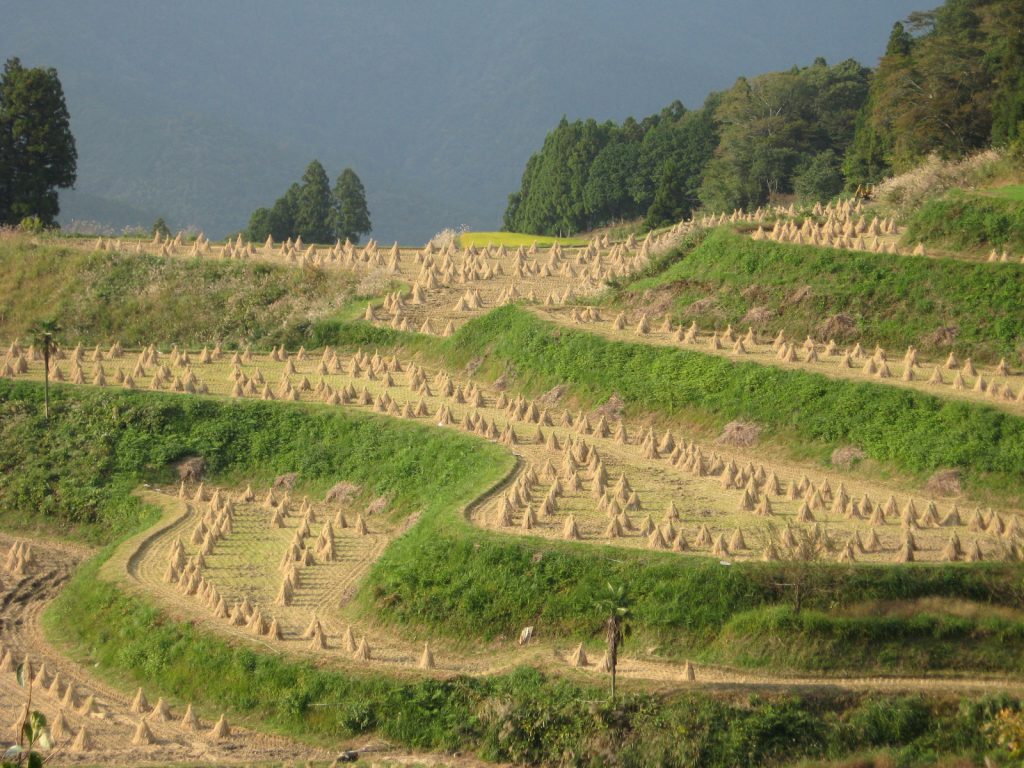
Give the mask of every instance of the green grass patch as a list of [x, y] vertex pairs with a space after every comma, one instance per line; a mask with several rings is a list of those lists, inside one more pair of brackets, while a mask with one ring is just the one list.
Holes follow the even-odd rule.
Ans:
[[89, 252], [42, 240], [39, 245], [24, 236], [0, 239], [0, 337], [11, 338], [21, 335], [37, 319], [56, 318], [63, 328], [61, 342], [92, 344], [117, 340], [128, 346], [175, 343], [193, 347], [222, 342], [230, 347], [246, 341], [262, 348], [303, 337], [312, 322], [309, 318], [347, 316], [362, 310], [352, 303], [356, 285], [354, 276], [337, 270], [299, 268], [230, 260], [169, 258], [154, 255]]
[[955, 191], [941, 198], [929, 201], [913, 214], [907, 222], [905, 241], [971, 250], [1008, 249], [1019, 259], [1024, 253], [1024, 185], [993, 190], [991, 195], [978, 195]]
[[986, 190], [985, 193], [995, 196], [1019, 202], [1024, 202], [1024, 184], [1019, 184], [1015, 185], [1008, 185]]
[[[46, 631], [98, 674], [127, 689], [138, 684], [179, 704], [192, 700], [208, 718], [226, 709], [231, 719], [255, 723], [294, 737], [326, 744], [371, 732], [414, 749], [474, 750], [488, 759], [534, 764], [560, 764], [568, 753], [576, 765], [603, 765], [610, 753], [628, 765], [775, 765], [797, 757], [835, 757], [868, 742], [922, 759], [946, 752], [979, 754], [987, 748], [979, 728], [1000, 706], [1018, 703], [1006, 698], [956, 702], [909, 697], [778, 697], [723, 700], [699, 694], [650, 695], [631, 691], [613, 707], [604, 703], [605, 691], [524, 669], [496, 677], [410, 680], [327, 669], [234, 644], [162, 615], [153, 605], [97, 577], [103, 556], [83, 566], [45, 615]], [[3, 506], [47, 522], [60, 522], [79, 507], [62, 486], [45, 488], [68, 456], [97, 440], [103, 445], [92, 458], [70, 467], [68, 487], [83, 482], [93, 495], [91, 529], [99, 540], [123, 536], [151, 522], [154, 510], [139, 509], [136, 518], [105, 520], [118, 496], [126, 497], [137, 481], [168, 479], [168, 463], [183, 454], [203, 454], [217, 479], [268, 478], [277, 471], [298, 470], [307, 490], [319, 489], [340, 476], [365, 483], [374, 493], [393, 492], [398, 504], [423, 505], [428, 524], [399, 539], [400, 546], [419, 550], [421, 572], [462, 573], [510, 596], [528, 575], [516, 560], [527, 552], [519, 541], [468, 529], [455, 510], [508, 469], [504, 452], [467, 436], [339, 410], [73, 388], [55, 387], [53, 423], [46, 430], [38, 415], [41, 388], [37, 384], [0, 382], [0, 421], [8, 431], [0, 446], [25, 441], [25, 452], [4, 454]], [[585, 549], [552, 545], [538, 562], [553, 582], [576, 590], [576, 566], [603, 569], [608, 561]], [[677, 567], [667, 559], [635, 555], [635, 562], [654, 588]], [[544, 580], [536, 580], [518, 599], [538, 603], [529, 612], [555, 616], [562, 608], [547, 609]], [[935, 572], [945, 579], [977, 579], [969, 590], [991, 590], [984, 580], [993, 570]], [[436, 558], [431, 533], [462, 536], [459, 549]], [[721, 588], [718, 572], [707, 580], [700, 565], [691, 571], [689, 588]], [[726, 601], [751, 589], [730, 572], [733, 583], [717, 600], [720, 613]], [[443, 621], [453, 603], [441, 600], [433, 605], [434, 620]], [[907, 721], [897, 730], [881, 712], [907, 712]], [[41, 509], [32, 493], [55, 497], [54, 509]], [[459, 606], [452, 619], [462, 622], [466, 612]], [[665, 596], [681, 584], [658, 587]]]
[[527, 248], [534, 244], [539, 248], [546, 248], [556, 243], [567, 247], [586, 246], [588, 242], [587, 238], [573, 237], [558, 237], [543, 235], [536, 235], [496, 231], [498, 232], [465, 232], [459, 235], [459, 243], [462, 248], [474, 247], [481, 248], [491, 245], [496, 247], [501, 246], [516, 248], [520, 246]]
[[[922, 674], [936, 670], [1024, 673], [1024, 622], [988, 614], [985, 605], [1016, 607], [1022, 597], [1021, 566], [1010, 564], [931, 566], [849, 566], [822, 564], [813, 567], [754, 562], [722, 566], [717, 560], [495, 535], [448, 516], [434, 516], [392, 544], [370, 572], [356, 600], [362, 615], [434, 635], [463, 639], [510, 640], [526, 625], [535, 626], [540, 637], [565, 637], [601, 644], [602, 617], [594, 602], [607, 583], [624, 584], [634, 599], [635, 648], [656, 648], [656, 655], [673, 661], [685, 658], [750, 667], [860, 674]], [[879, 619], [846, 617], [843, 611], [870, 601], [911, 602], [928, 598], [946, 598], [979, 604], [977, 615], [960, 617], [933, 609], [933, 615]], [[791, 618], [793, 593], [789, 585], [801, 578], [809, 609]]]
[[954, 674], [970, 670], [970, 674], [1022, 674], [1024, 664], [1012, 662], [1024, 651], [1024, 622], [993, 616], [978, 618], [923, 611], [909, 619], [903, 616], [837, 616], [821, 610], [794, 612], [790, 606], [772, 606], [734, 614], [704, 652], [708, 658], [744, 667], [784, 668], [826, 672], [835, 669], [837, 659], [842, 659], [843, 668], [853, 671], [880, 669], [891, 674], [918, 675], [923, 670], [946, 670]]
[[340, 479], [361, 484], [365, 498], [391, 495], [395, 512], [426, 511], [465, 504], [511, 467], [511, 457], [498, 446], [470, 436], [378, 416], [315, 405], [284, 406], [280, 404], [62, 386], [51, 387], [51, 423], [47, 429], [42, 417], [42, 386], [32, 383], [0, 382], [0, 523], [14, 528], [42, 526], [96, 541], [108, 541], [138, 527], [144, 512], [131, 492], [142, 482], [175, 482], [174, 462], [185, 456], [202, 455], [212, 480], [268, 486], [279, 473], [298, 472], [301, 491], [319, 495]]
[[[648, 289], [670, 292], [674, 320], [686, 324], [695, 319], [704, 329], [732, 327], [745, 330], [744, 316], [756, 306], [770, 313], [769, 319], [753, 325], [764, 337], [782, 330], [793, 339], [834, 337], [838, 343], [860, 341], [867, 347], [880, 344], [894, 354], [902, 354], [908, 344], [915, 344], [923, 354], [938, 357], [953, 351], [962, 356], [972, 355], [977, 362], [996, 362], [1001, 356], [1013, 363], [1024, 348], [1024, 267], [1018, 264], [992, 264], [850, 251], [752, 240], [723, 228], [712, 232], [697, 248], [679, 250], [662, 271], [631, 283], [621, 298], [631, 304]], [[933, 219], [961, 227], [956, 211], [944, 211]]]

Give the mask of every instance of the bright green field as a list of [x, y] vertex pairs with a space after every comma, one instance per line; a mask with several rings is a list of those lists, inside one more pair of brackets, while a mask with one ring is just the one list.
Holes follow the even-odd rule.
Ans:
[[538, 247], [548, 247], [556, 242], [564, 246], [586, 246], [589, 241], [585, 238], [573, 237], [563, 238], [539, 235], [504, 232], [465, 232], [460, 237], [460, 246], [465, 248], [471, 245], [478, 247], [484, 247], [489, 244], [494, 246], [503, 245], [507, 247], [529, 246], [536, 243]]
[[1016, 201], [1024, 202], [1024, 184], [1010, 185], [989, 190], [988, 193], [992, 195], [1009, 199]]

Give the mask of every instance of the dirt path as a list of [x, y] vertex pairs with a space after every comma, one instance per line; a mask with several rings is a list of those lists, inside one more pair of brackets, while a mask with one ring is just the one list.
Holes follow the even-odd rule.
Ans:
[[[170, 720], [164, 721], [150, 713], [157, 701], [151, 696], [146, 714], [132, 711], [132, 697], [96, 679], [83, 667], [60, 653], [45, 638], [40, 622], [43, 610], [62, 588], [80, 562], [91, 554], [88, 550], [60, 542], [30, 540], [34, 561], [21, 578], [4, 571], [0, 577], [0, 644], [11, 654], [14, 666], [29, 661], [32, 669], [32, 708], [45, 714], [52, 728], [60, 713], [69, 726], [63, 734], [54, 733], [55, 748], [49, 760], [51, 764], [123, 765], [182, 763], [248, 763], [254, 761], [303, 760], [330, 762], [336, 753], [231, 725], [229, 736], [215, 739], [210, 732], [217, 714], [197, 711], [198, 725], [194, 730], [180, 723], [185, 708], [177, 703], [170, 704]], [[12, 725], [29, 699], [30, 688], [19, 686], [13, 669], [0, 671], [0, 722], [8, 744], [14, 737]], [[133, 736], [144, 718], [154, 741], [147, 745], [133, 745]], [[5, 554], [16, 539], [0, 533], [0, 546]], [[88, 737], [86, 748], [77, 747], [74, 741], [84, 727]], [[83, 706], [89, 701], [92, 712], [84, 715]], [[402, 761], [406, 756], [399, 754], [393, 758]]]

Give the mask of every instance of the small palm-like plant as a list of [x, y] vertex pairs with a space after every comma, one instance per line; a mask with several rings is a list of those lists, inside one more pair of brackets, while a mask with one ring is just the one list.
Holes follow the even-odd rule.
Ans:
[[49, 395], [50, 361], [57, 348], [56, 337], [62, 329], [55, 320], [42, 320], [35, 323], [29, 330], [30, 340], [33, 345], [42, 352], [44, 364], [44, 416], [47, 423], [49, 418]]
[[614, 703], [616, 691], [617, 654], [619, 647], [631, 631], [632, 607], [632, 601], [624, 585], [614, 586], [609, 582], [603, 595], [598, 599], [597, 604], [605, 616], [605, 632], [607, 647], [606, 661], [611, 675], [611, 698]]
[[4, 750], [0, 765], [4, 768], [41, 768], [45, 762], [39, 750], [51, 750], [53, 746], [45, 716], [40, 712], [32, 709], [32, 681], [26, 667], [23, 663], [16, 669], [16, 678], [19, 685], [28, 688], [28, 701], [25, 707], [23, 716], [16, 726], [17, 743]]

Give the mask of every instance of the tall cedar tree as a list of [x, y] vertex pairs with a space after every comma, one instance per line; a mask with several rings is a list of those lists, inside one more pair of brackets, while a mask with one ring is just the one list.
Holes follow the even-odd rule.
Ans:
[[37, 216], [46, 227], [52, 225], [59, 212], [58, 189], [72, 187], [76, 180], [77, 168], [77, 153], [61, 83], [54, 68], [24, 68], [18, 58], [7, 59], [0, 82], [0, 224], [13, 225], [30, 216]]
[[337, 238], [357, 243], [362, 236], [372, 232], [372, 226], [363, 184], [352, 168], [345, 168], [337, 179], [333, 193], [333, 212], [334, 230]]
[[304, 173], [294, 212], [294, 232], [308, 243], [325, 243], [335, 240], [331, 219], [332, 200], [328, 176], [320, 162], [314, 159], [309, 165]]

